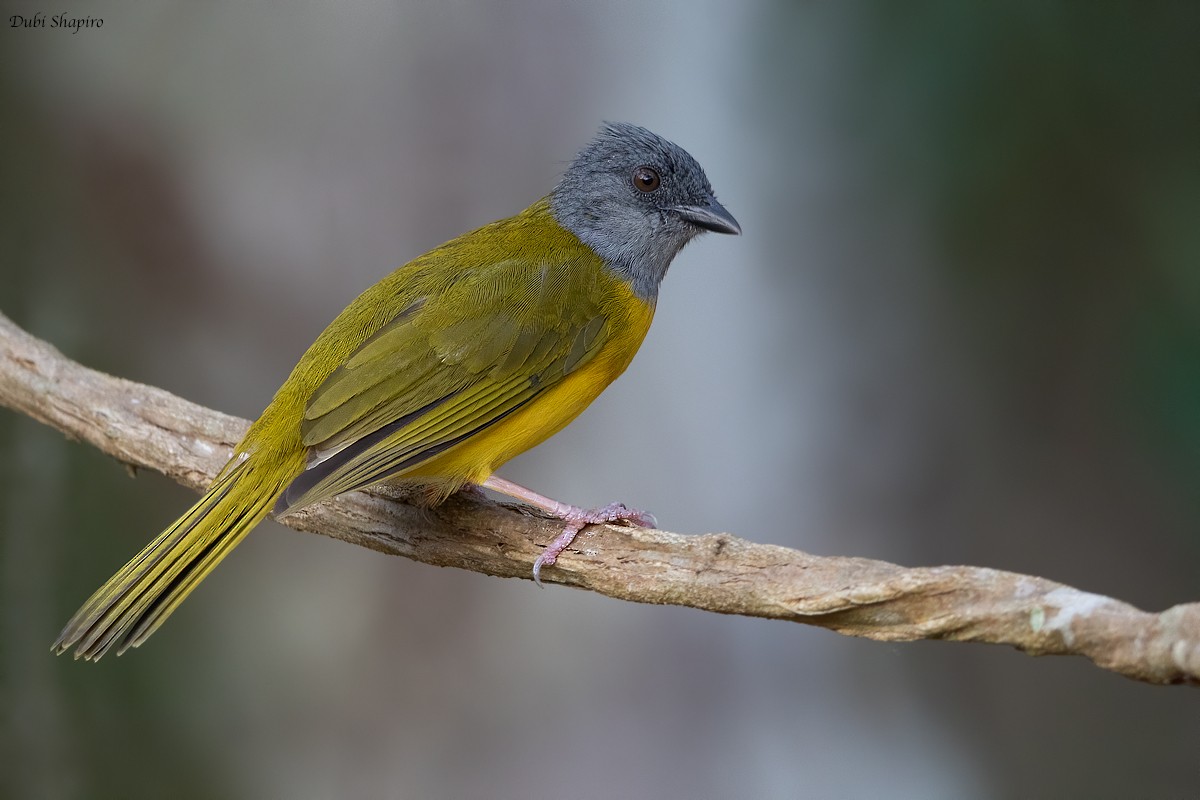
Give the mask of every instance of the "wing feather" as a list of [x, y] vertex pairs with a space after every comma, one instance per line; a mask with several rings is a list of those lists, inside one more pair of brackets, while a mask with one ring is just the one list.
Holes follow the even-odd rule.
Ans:
[[310, 449], [309, 466], [283, 494], [275, 511], [280, 513], [411, 470], [508, 416], [594, 357], [609, 337], [602, 269], [589, 253], [552, 263], [533, 264], [512, 259], [466, 273], [439, 292], [419, 298], [356, 349], [314, 392], [306, 407], [302, 424], [303, 443]]

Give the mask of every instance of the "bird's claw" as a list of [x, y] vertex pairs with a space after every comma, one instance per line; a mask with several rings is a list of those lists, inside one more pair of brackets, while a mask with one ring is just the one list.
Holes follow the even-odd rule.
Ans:
[[567, 524], [563, 531], [536, 559], [533, 566], [533, 579], [539, 587], [543, 586], [539, 576], [543, 567], [553, 566], [562, 552], [569, 547], [582, 529], [588, 525], [601, 524], [626, 523], [649, 528], [656, 528], [656, 520], [652, 514], [629, 508], [621, 503], [612, 503], [603, 507], [589, 510], [578, 508], [569, 511], [561, 517]]

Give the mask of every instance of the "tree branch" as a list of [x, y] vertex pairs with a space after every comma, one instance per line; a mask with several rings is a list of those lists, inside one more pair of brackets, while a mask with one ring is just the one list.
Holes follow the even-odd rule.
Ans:
[[[756, 544], [723, 533], [692, 536], [637, 528], [592, 526], [542, 578], [634, 602], [680, 605], [721, 613], [789, 620], [824, 627], [839, 633], [885, 641], [940, 639], [1008, 644], [1032, 655], [1070, 654], [1086, 656], [1102, 668], [1148, 683], [1200, 685], [1200, 603], [1179, 605], [1157, 614], [1037, 577], [975, 567], [908, 568], [863, 558], [819, 557], [784, 547]], [[129, 464], [155, 469], [194, 489], [202, 489], [225, 463], [249, 423], [189, 402], [164, 391], [87, 369], [23, 331], [0, 313], [0, 405], [6, 405]], [[434, 565], [451, 566], [502, 577], [530, 578], [534, 558], [559, 532], [560, 524], [481, 497], [458, 495], [437, 510], [423, 511], [403, 503], [398, 490], [384, 487], [342, 496], [281, 520], [286, 525]]]

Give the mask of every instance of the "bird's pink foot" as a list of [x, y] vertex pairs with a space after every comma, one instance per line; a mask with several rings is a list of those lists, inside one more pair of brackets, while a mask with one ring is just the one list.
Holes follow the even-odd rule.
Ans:
[[556, 501], [511, 482], [493, 475], [483, 482], [482, 486], [531, 504], [568, 523], [563, 531], [535, 561], [533, 568], [533, 579], [541, 587], [540, 574], [543, 567], [554, 565], [562, 552], [571, 544], [582, 529], [592, 524], [627, 523], [652, 528], [656, 526], [656, 521], [652, 515], [615, 503], [600, 508], [588, 510]]
[[657, 522], [652, 515], [635, 509], [630, 509], [620, 503], [613, 503], [600, 508], [588, 510], [576, 507], [567, 507], [564, 513], [558, 514], [567, 524], [563, 531], [534, 562], [533, 577], [538, 586], [542, 586], [540, 579], [540, 573], [543, 567], [555, 565], [558, 557], [574, 540], [585, 526], [594, 524], [630, 523], [644, 527], [654, 528]]

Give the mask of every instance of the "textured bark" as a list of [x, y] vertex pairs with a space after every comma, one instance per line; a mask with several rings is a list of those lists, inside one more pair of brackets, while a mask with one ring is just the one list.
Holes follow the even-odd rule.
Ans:
[[[595, 526], [588, 528], [543, 579], [635, 602], [681, 605], [721, 613], [789, 620], [824, 627], [840, 633], [884, 641], [939, 639], [1007, 644], [1034, 655], [1074, 653], [1127, 677], [1156, 684], [1200, 684], [1200, 603], [1181, 604], [1160, 613], [1147, 613], [1125, 603], [1036, 577], [977, 567], [906, 568], [871, 559], [815, 556], [785, 547], [757, 544], [723, 533], [692, 536], [638, 528]], [[96, 372], [74, 362], [0, 316], [0, 402], [128, 464], [155, 469], [194, 489], [202, 489], [225, 462], [248, 422], [188, 402], [165, 391]], [[492, 503], [480, 496], [458, 495], [433, 512], [405, 505], [398, 490], [384, 488], [348, 494], [281, 520], [286, 525], [435, 565], [450, 566], [502, 577], [530, 578], [533, 560], [560, 529], [560, 524], [515, 507]]]

